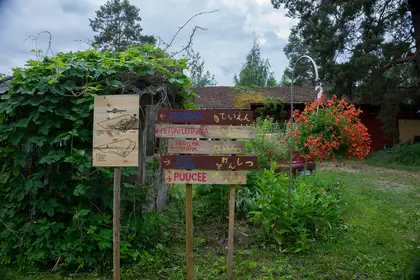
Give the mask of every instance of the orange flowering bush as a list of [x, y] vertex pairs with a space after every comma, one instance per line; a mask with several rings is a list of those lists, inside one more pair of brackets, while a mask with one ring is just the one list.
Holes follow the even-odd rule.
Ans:
[[297, 110], [294, 113], [295, 121], [295, 125], [291, 131], [291, 136], [295, 142], [297, 151], [307, 160], [320, 161], [331, 159], [335, 160], [346, 159], [356, 157], [362, 161], [369, 154], [371, 140], [366, 128], [361, 122], [359, 116], [362, 111], [360, 109], [356, 109], [354, 105], [339, 99], [335, 95], [330, 99], [326, 101], [324, 96], [312, 103], [306, 105], [305, 109], [301, 112]]

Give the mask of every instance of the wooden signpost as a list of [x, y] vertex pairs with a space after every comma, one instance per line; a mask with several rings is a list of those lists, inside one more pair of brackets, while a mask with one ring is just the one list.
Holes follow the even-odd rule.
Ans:
[[[209, 184], [230, 185], [229, 218], [227, 273], [227, 279], [231, 279], [232, 275], [234, 225], [235, 190], [235, 184], [246, 184], [246, 169], [257, 169], [257, 158], [253, 156], [243, 156], [237, 155], [245, 152], [245, 143], [233, 140], [238, 139], [255, 139], [255, 131], [253, 115], [252, 111], [232, 110], [205, 110], [163, 109], [158, 111], [158, 123], [155, 128], [155, 137], [168, 138], [168, 155], [161, 155], [160, 162], [164, 172], [165, 182], [169, 184], [186, 184], [186, 231], [187, 265], [187, 280], [193, 280], [192, 225], [192, 184]], [[197, 140], [210, 138], [220, 140]], [[224, 141], [220, 139], [232, 139], [233, 141]]]
[[92, 155], [93, 161], [92, 166], [114, 167], [113, 211], [113, 268], [114, 280], [120, 280], [120, 199], [121, 171], [120, 167], [131, 166], [138, 166], [138, 162], [139, 106], [139, 95], [109, 95], [95, 97], [94, 102], [93, 147], [93, 151]]

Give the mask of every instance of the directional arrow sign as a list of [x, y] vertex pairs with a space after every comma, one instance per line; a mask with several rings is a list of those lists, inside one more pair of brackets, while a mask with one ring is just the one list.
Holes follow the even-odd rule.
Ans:
[[167, 166], [172, 162], [168, 159], [166, 159], [162, 162], [164, 162], [165, 166]]
[[161, 155], [161, 166], [166, 169], [195, 169], [218, 170], [245, 170], [256, 169], [258, 168], [257, 159], [255, 156], [201, 156], [179, 155]]
[[246, 184], [246, 171], [216, 171], [194, 170], [165, 170], [165, 182], [171, 184], [235, 184]]
[[168, 139], [168, 153], [171, 154], [228, 154], [226, 155], [235, 154], [240, 154], [245, 153], [245, 143], [238, 141], [222, 141], [190, 140], [186, 140]]
[[227, 138], [236, 139], [255, 139], [255, 127], [250, 126], [214, 125], [193, 125], [171, 124], [157, 124], [155, 128], [155, 136], [163, 138], [216, 138], [223, 139]]
[[254, 122], [253, 115], [253, 111], [237, 110], [199, 110], [177, 109], [161, 109], [158, 113], [159, 119], [158, 117], [158, 122], [180, 123], [189, 124], [211, 124], [218, 125], [216, 124], [225, 125], [227, 124], [232, 125], [238, 125], [251, 124]]

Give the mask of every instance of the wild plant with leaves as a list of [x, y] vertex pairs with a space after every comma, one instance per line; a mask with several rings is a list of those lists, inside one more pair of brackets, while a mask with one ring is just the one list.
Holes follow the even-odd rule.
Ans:
[[[106, 267], [110, 264], [112, 253], [112, 172], [110, 168], [92, 168], [92, 122], [93, 100], [95, 95], [122, 94], [135, 94], [146, 88], [157, 87], [167, 89], [160, 91], [163, 99], [189, 107], [195, 105], [186, 101], [195, 95], [184, 87], [189, 87], [189, 80], [180, 70], [186, 68], [186, 60], [172, 60], [161, 50], [147, 46], [140, 48], [130, 48], [123, 52], [115, 53], [90, 50], [73, 53], [60, 53], [53, 57], [28, 61], [27, 67], [14, 69], [9, 91], [0, 97], [0, 208], [0, 261], [2, 265], [38, 266], [51, 268], [55, 265], [75, 269]], [[162, 219], [142, 215], [142, 205], [146, 189], [136, 183], [135, 176], [137, 170], [133, 168], [123, 168], [122, 202], [121, 253], [124, 262], [138, 258], [141, 251], [153, 247], [167, 238], [160, 229], [168, 224]]]

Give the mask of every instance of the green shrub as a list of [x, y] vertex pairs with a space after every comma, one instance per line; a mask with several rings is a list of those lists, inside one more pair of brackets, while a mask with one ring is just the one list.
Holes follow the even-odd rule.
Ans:
[[403, 165], [407, 166], [420, 167], [420, 143], [415, 143], [417, 144], [407, 145], [408, 144], [398, 146], [390, 153], [383, 151], [379, 151], [373, 154], [368, 160], [371, 164], [394, 165]]
[[314, 175], [297, 178], [294, 182], [294, 186], [291, 192], [291, 208], [288, 207], [288, 197], [289, 181], [288, 177], [284, 174], [274, 172], [274, 168], [265, 170], [258, 176], [257, 185], [257, 198], [252, 211], [249, 216], [250, 221], [254, 222], [260, 226], [265, 236], [276, 241], [280, 245], [289, 250], [296, 252], [310, 248], [310, 243], [317, 238], [324, 236], [333, 230], [335, 225], [340, 221], [342, 209], [341, 193], [338, 182], [325, 181]]
[[[95, 95], [122, 94], [148, 86], [165, 84], [173, 90], [172, 102], [183, 102], [194, 95], [183, 87], [190, 85], [186, 75], [176, 71], [186, 67], [185, 62], [171, 59], [162, 50], [144, 46], [117, 53], [111, 52], [100, 52], [93, 49], [74, 53], [59, 53], [53, 57], [46, 57], [41, 60], [30, 60], [24, 68], [15, 68], [9, 91], [0, 97], [0, 265], [34, 266], [38, 268], [52, 268], [56, 263], [59, 268], [76, 269], [96, 269], [110, 265], [112, 261], [112, 168], [92, 167], [93, 100]], [[137, 168], [122, 168], [121, 215], [121, 254], [126, 263], [138, 257], [138, 248], [153, 248], [158, 241], [164, 240], [160, 231], [167, 224], [161, 216], [143, 213], [142, 208], [147, 188], [135, 184]]]
[[[205, 217], [223, 217], [227, 216], [229, 209], [229, 185], [195, 185], [195, 195], [194, 200], [196, 212], [195, 212], [198, 216]], [[235, 212], [241, 217], [245, 217], [252, 208], [255, 201], [256, 195], [255, 182], [257, 178], [257, 174], [261, 171], [247, 171], [247, 185], [237, 185], [236, 187]]]
[[[270, 168], [271, 164], [274, 163], [278, 164], [280, 162], [286, 159], [288, 152], [287, 143], [282, 141], [284, 137], [285, 131], [285, 127], [279, 123], [274, 121], [274, 118], [270, 117], [259, 117], [256, 121], [256, 138], [252, 140], [247, 142], [247, 151], [248, 153], [257, 155], [258, 159], [258, 164], [260, 168]], [[265, 139], [265, 134], [272, 134], [272, 139]]]
[[415, 143], [417, 144], [409, 145], [402, 145], [397, 147], [392, 155], [393, 161], [394, 163], [403, 165], [414, 166], [420, 166], [420, 143]]

